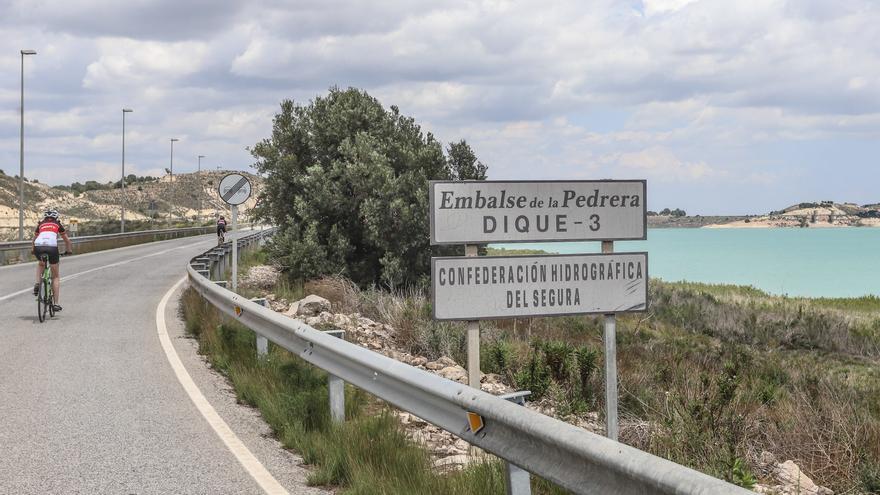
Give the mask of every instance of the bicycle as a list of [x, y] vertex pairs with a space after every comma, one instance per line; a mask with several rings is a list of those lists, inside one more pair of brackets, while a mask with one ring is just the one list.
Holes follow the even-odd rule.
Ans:
[[52, 275], [48, 255], [44, 253], [40, 255], [40, 261], [44, 264], [44, 268], [39, 285], [39, 289], [37, 297], [37, 306], [38, 318], [41, 323], [45, 321], [47, 312], [50, 318], [55, 316], [54, 303], [54, 296], [52, 286]]
[[225, 241], [225, 231], [219, 231], [218, 234], [218, 246], [221, 246]]

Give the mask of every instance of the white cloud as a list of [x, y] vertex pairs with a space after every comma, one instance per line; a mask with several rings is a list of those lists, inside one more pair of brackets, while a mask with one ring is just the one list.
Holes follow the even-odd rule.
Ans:
[[[271, 132], [271, 119], [282, 97], [305, 102], [333, 85], [363, 87], [387, 105], [395, 104], [443, 140], [468, 138], [495, 178], [592, 177], [619, 174], [651, 176], [662, 194], [673, 194], [686, 184], [719, 183], [734, 178], [766, 185], [798, 167], [822, 168], [823, 154], [800, 151], [823, 142], [841, 173], [872, 176], [880, 125], [880, 5], [870, 0], [823, 2], [795, 0], [685, 0], [517, 2], [498, 0], [415, 2], [224, 0], [112, 2], [108, 0], [9, 2], [0, 23], [0, 38], [8, 46], [39, 50], [26, 64], [28, 161], [38, 170], [57, 170], [53, 177], [107, 173], [98, 164], [112, 164], [120, 152], [120, 108], [133, 107], [127, 139], [132, 162], [157, 171], [168, 161], [167, 138], [179, 136], [180, 167], [195, 167], [194, 155], [209, 154], [213, 163], [246, 167], [252, 160], [245, 149]], [[0, 168], [17, 163], [19, 57], [15, 49], [0, 57]], [[816, 188], [832, 186], [803, 174]]]
[[635, 152], [614, 153], [601, 157], [600, 161], [604, 163], [618, 174], [629, 174], [633, 177], [646, 177], [662, 181], [676, 181], [693, 182], [726, 176], [726, 171], [714, 169], [704, 162], [686, 162], [678, 158], [670, 150], [660, 147], [654, 147]]
[[650, 16], [660, 14], [678, 11], [697, 0], [643, 0], [643, 4], [646, 15]]
[[84, 87], [90, 89], [113, 89], [123, 85], [137, 85], [163, 83], [163, 85], [172, 85], [182, 78], [199, 72], [209, 51], [208, 45], [203, 42], [177, 42], [171, 43], [133, 40], [127, 39], [100, 39], [95, 43], [100, 54], [98, 60], [88, 65], [83, 82]]

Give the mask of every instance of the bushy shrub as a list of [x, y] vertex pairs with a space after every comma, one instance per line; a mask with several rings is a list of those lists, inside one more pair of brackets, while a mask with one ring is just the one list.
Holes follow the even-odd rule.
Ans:
[[362, 90], [332, 88], [326, 97], [319, 97], [305, 107], [286, 99], [274, 119], [272, 135], [254, 146], [252, 152], [257, 160], [255, 167], [267, 175], [256, 211], [259, 218], [279, 226], [280, 230], [271, 244], [272, 254], [293, 278], [309, 279], [324, 275], [344, 274], [362, 287], [378, 283], [391, 288], [426, 284], [432, 255], [452, 253], [454, 248], [437, 248], [429, 245], [428, 218], [428, 180], [485, 179], [487, 170], [464, 140], [448, 145], [445, 155], [442, 145], [429, 133], [424, 133], [413, 118], [401, 115], [396, 106], [386, 110], [380, 102]]

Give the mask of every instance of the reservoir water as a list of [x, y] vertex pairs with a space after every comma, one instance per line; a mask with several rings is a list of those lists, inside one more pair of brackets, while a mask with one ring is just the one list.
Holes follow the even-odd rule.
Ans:
[[[648, 229], [648, 241], [615, 241], [615, 251], [647, 251], [649, 258], [649, 275], [667, 281], [682, 281], [750, 285], [773, 294], [812, 297], [853, 297], [867, 295], [880, 295], [880, 228], [840, 228], [712, 229]], [[592, 253], [600, 251], [600, 242], [535, 243], [495, 244], [491, 246], [509, 249], [538, 249], [553, 253]]]

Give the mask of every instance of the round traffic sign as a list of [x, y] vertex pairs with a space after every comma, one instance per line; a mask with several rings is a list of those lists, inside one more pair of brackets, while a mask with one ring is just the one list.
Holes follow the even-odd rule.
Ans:
[[222, 178], [218, 186], [218, 193], [223, 201], [230, 205], [239, 205], [248, 200], [252, 192], [251, 182], [244, 176], [237, 173], [230, 173]]

